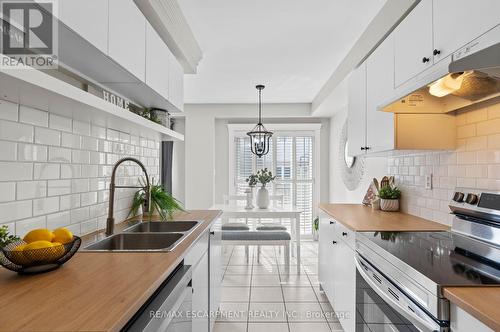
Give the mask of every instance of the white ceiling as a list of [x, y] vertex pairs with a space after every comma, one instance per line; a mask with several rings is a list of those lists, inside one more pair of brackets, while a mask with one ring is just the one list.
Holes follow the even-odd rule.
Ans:
[[263, 95], [264, 102], [311, 102], [320, 89], [382, 6], [386, 0], [177, 0], [191, 28], [203, 51], [203, 58], [199, 64], [197, 75], [185, 75], [185, 103], [254, 103], [258, 93], [254, 87], [258, 82], [266, 85]]

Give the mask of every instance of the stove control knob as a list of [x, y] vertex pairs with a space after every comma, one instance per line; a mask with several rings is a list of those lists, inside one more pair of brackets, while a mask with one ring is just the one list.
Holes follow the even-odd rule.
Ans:
[[473, 205], [477, 204], [478, 202], [478, 195], [470, 193], [468, 193], [466, 199], [466, 203]]
[[465, 196], [464, 193], [460, 192], [455, 192], [455, 193], [453, 197], [453, 201], [460, 203], [463, 202]]

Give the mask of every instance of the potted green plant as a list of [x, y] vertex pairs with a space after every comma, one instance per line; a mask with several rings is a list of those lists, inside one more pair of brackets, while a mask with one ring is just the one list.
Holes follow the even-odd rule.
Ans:
[[319, 235], [319, 224], [320, 222], [319, 217], [317, 217], [313, 220], [312, 227], [312, 231], [313, 239], [314, 241], [318, 241]]
[[399, 188], [392, 185], [388, 185], [383, 187], [379, 189], [378, 195], [380, 198], [380, 209], [384, 211], [399, 211], [399, 200], [401, 196], [401, 192]]
[[[149, 214], [152, 215], [158, 213], [162, 220], [166, 220], [173, 217], [172, 216], [175, 211], [184, 211], [180, 202], [170, 194], [164, 190], [163, 186], [158, 183], [155, 183], [153, 178], [150, 187], [150, 210]], [[138, 214], [139, 210], [145, 203], [146, 194], [144, 189], [140, 189], [135, 193], [130, 211], [128, 216], [133, 216]], [[142, 187], [146, 186], [145, 180], [141, 178], [139, 181]]]
[[264, 209], [268, 208], [270, 201], [269, 197], [269, 193], [266, 187], [267, 184], [273, 181], [276, 177], [266, 168], [259, 170], [256, 175], [257, 181], [261, 184], [261, 188], [258, 190], [257, 195], [257, 205], [260, 209]]

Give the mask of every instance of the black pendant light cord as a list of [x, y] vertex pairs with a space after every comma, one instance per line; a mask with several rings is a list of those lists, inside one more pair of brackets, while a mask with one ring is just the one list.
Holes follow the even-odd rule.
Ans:
[[264, 88], [264, 86], [262, 85], [257, 85], [256, 88], [258, 89], [259, 93], [259, 120], [258, 124], [261, 125], [262, 125], [262, 99], [261, 94], [262, 96], [262, 91]]

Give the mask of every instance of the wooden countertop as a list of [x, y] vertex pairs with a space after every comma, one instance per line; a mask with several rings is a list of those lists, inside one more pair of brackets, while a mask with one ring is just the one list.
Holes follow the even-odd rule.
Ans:
[[319, 204], [321, 209], [353, 231], [443, 231], [449, 230], [448, 226], [427, 220], [422, 218], [399, 212], [386, 212], [378, 210], [373, 210], [369, 207], [359, 204]]
[[171, 252], [137, 253], [106, 253], [78, 252], [72, 259], [59, 269], [48, 273], [30, 276], [21, 276], [5, 269], [0, 269], [0, 304], [1, 310], [0, 331], [119, 331], [155, 291], [181, 261], [189, 248], [222, 212], [217, 210], [200, 210], [176, 214], [174, 220], [197, 220], [202, 222], [192, 233]]
[[452, 302], [482, 322], [494, 331], [500, 331], [500, 287], [444, 287], [444, 296]]

